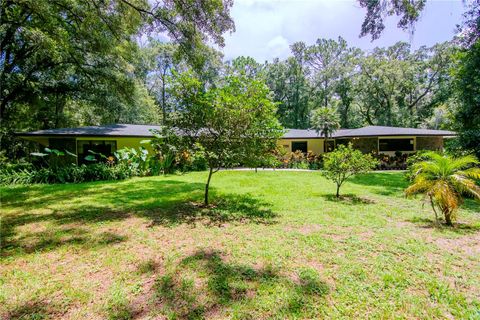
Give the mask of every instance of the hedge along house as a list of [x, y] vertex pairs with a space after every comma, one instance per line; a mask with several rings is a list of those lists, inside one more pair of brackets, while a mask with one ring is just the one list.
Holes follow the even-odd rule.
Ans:
[[[411, 153], [420, 150], [442, 150], [444, 138], [457, 135], [453, 131], [406, 128], [374, 126], [368, 126], [363, 128], [353, 129], [339, 129], [328, 140], [313, 130], [288, 129], [277, 143], [288, 151], [294, 152], [299, 150], [305, 153], [309, 151], [319, 154], [333, 150], [337, 144], [352, 143], [354, 147], [365, 153], [382, 153], [392, 155], [396, 152]], [[36, 142], [45, 147], [61, 150], [67, 150], [77, 155], [78, 164], [86, 162], [85, 157], [90, 154], [89, 150], [109, 156], [117, 150], [127, 147], [137, 148], [143, 145], [149, 147], [145, 144], [141, 144], [142, 140], [153, 138], [153, 131], [160, 129], [160, 126], [150, 125], [115, 124], [116, 125], [96, 126], [42, 130], [16, 134], [21, 138]]]

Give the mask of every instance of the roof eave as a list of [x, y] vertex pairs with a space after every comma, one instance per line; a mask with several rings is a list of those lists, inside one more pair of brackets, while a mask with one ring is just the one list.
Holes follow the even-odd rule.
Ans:
[[144, 138], [148, 137], [149, 138], [154, 137], [154, 135], [122, 135], [120, 134], [116, 135], [88, 134], [84, 133], [80, 134], [65, 133], [61, 134], [48, 134], [26, 133], [14, 133], [15, 136], [22, 137], [22, 136], [27, 137], [81, 137], [104, 137], [108, 138], [123, 137], [129, 138], [133, 137]]

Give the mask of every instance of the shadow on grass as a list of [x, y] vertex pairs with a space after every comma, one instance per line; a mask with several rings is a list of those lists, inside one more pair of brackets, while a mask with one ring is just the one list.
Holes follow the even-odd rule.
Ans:
[[470, 212], [478, 214], [480, 218], [480, 201], [478, 201], [471, 199], [465, 199], [464, 203], [461, 206], [462, 209]]
[[418, 227], [430, 229], [431, 228], [441, 232], [446, 232], [444, 233], [450, 232], [460, 234], [471, 234], [476, 233], [480, 231], [480, 225], [473, 225], [461, 223], [454, 223], [454, 226], [447, 226], [442, 219], [437, 225], [434, 219], [416, 217], [408, 220], [407, 221], [412, 223], [418, 226]]
[[404, 172], [397, 172], [387, 173], [383, 172], [379, 173], [372, 172], [366, 174], [358, 175], [353, 177], [348, 180], [349, 183], [368, 186], [374, 188], [369, 188], [374, 192], [378, 194], [387, 196], [403, 192], [404, 189], [408, 187], [408, 182], [404, 176]]
[[4, 314], [0, 314], [0, 319], [8, 320], [25, 319], [45, 319], [60, 318], [62, 314], [62, 308], [55, 306], [45, 302], [36, 301], [34, 302], [29, 302], [25, 304], [21, 305], [10, 311]]
[[159, 208], [143, 212], [142, 215], [152, 219], [152, 225], [171, 226], [184, 223], [192, 225], [199, 223], [210, 226], [221, 226], [222, 224], [231, 222], [240, 223], [270, 224], [274, 223], [275, 213], [270, 210], [268, 203], [256, 199], [249, 195], [242, 195], [224, 194], [219, 196], [219, 199], [211, 205], [206, 207], [200, 202], [180, 202], [166, 208]]
[[127, 240], [126, 236], [116, 234], [111, 232], [91, 233], [81, 228], [65, 228], [59, 227], [53, 230], [38, 232], [27, 233], [13, 240], [7, 238], [3, 240], [2, 247], [2, 251], [0, 257], [27, 254], [50, 251], [66, 246], [82, 246], [90, 248], [97, 248], [111, 245], [123, 242]]
[[[217, 251], [207, 251], [203, 250], [195, 253], [185, 258], [171, 271], [158, 278], [153, 288], [151, 303], [146, 310], [139, 311], [144, 314], [152, 310], [160, 311], [174, 318], [187, 319], [200, 319], [211, 317], [221, 317], [224, 311], [231, 309], [234, 304], [240, 307], [257, 304], [261, 308], [261, 300], [267, 298], [276, 300], [274, 304], [275, 313], [282, 318], [302, 313], [306, 305], [311, 304], [315, 300], [328, 294], [329, 288], [324, 282], [320, 281], [317, 273], [312, 270], [303, 271], [298, 273], [298, 279], [292, 279], [280, 274], [271, 268], [254, 268], [250, 266], [231, 263], [222, 258], [222, 253]], [[243, 315], [248, 318], [255, 318], [255, 315]]]
[[[95, 235], [96, 242], [92, 242], [88, 227], [77, 227], [74, 225], [86, 225], [99, 222], [120, 221], [132, 216], [148, 218], [152, 225], [160, 225], [169, 227], [184, 223], [193, 225], [200, 223], [210, 226], [219, 226], [227, 222], [246, 223], [272, 223], [276, 215], [270, 208], [270, 204], [257, 199], [250, 195], [226, 194], [218, 194], [212, 187], [211, 194], [213, 205], [207, 208], [199, 205], [203, 197], [204, 183], [189, 183], [172, 180], [142, 180], [138, 179], [119, 182], [108, 182], [71, 185], [39, 185], [27, 187], [16, 187], [2, 192], [2, 205], [6, 208], [25, 209], [24, 213], [7, 214], [3, 216], [0, 232], [2, 236], [0, 256], [33, 252], [57, 247], [69, 244], [75, 244], [92, 246], [107, 245], [125, 240], [121, 236], [112, 234], [109, 239], [118, 239], [110, 242]], [[48, 232], [27, 231], [26, 235], [16, 236], [17, 227], [40, 223], [50, 223]], [[69, 229], [64, 226], [69, 225]]]
[[373, 199], [363, 198], [353, 194], [348, 194], [340, 195], [338, 199], [334, 194], [323, 194], [321, 195], [325, 200], [329, 201], [334, 202], [351, 205], [368, 204], [374, 204], [376, 203]]

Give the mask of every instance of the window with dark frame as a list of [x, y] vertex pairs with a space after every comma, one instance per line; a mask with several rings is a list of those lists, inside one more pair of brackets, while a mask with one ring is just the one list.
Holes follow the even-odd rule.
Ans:
[[65, 153], [65, 156], [58, 160], [62, 163], [67, 164], [71, 163], [75, 164], [77, 162], [76, 161], [75, 157], [70, 154], [76, 154], [75, 149], [76, 151], [76, 142], [74, 138], [49, 138], [48, 141], [48, 147], [51, 149], [55, 149]]
[[292, 152], [296, 152], [298, 150], [302, 152], [303, 153], [307, 153], [308, 149], [307, 145], [307, 141], [295, 141], [293, 142], [292, 143]]
[[399, 139], [379, 139], [379, 150], [380, 152], [385, 151], [414, 151], [414, 139], [410, 138], [403, 138]]
[[326, 140], [324, 143], [324, 152], [331, 152], [335, 150], [335, 147], [336, 145], [334, 140]]
[[85, 160], [85, 157], [92, 155], [98, 160], [96, 161], [102, 161], [103, 158], [88, 151], [90, 150], [96, 153], [99, 153], [107, 157], [112, 156], [117, 149], [117, 145], [115, 140], [77, 140], [77, 150], [78, 160], [79, 164], [86, 163], [91, 163], [91, 161]]

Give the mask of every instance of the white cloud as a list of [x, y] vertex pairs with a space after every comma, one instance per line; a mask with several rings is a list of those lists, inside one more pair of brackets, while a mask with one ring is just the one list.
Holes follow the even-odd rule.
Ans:
[[269, 53], [272, 57], [275, 57], [284, 58], [288, 56], [290, 51], [288, 41], [283, 36], [279, 35], [271, 39], [267, 44], [267, 49]]
[[460, 16], [464, 9], [460, 1], [429, 1], [423, 14], [422, 19], [417, 25], [414, 37], [410, 39], [409, 34], [396, 28], [396, 19], [389, 19], [386, 24], [387, 29], [380, 39], [372, 43], [368, 37], [362, 38], [358, 37], [365, 12], [355, 0], [236, 0], [232, 9], [231, 13], [236, 25], [236, 33], [225, 35], [226, 43], [224, 50], [226, 59], [231, 59], [241, 55], [253, 57], [259, 61], [270, 60], [276, 57], [285, 58], [289, 53], [288, 45], [298, 41], [303, 41], [310, 45], [320, 38], [336, 38], [341, 35], [349, 44], [366, 49], [370, 49], [376, 46], [387, 46], [399, 41], [411, 41], [415, 47], [425, 44], [431, 45], [437, 42], [452, 39], [455, 24], [461, 20]]

